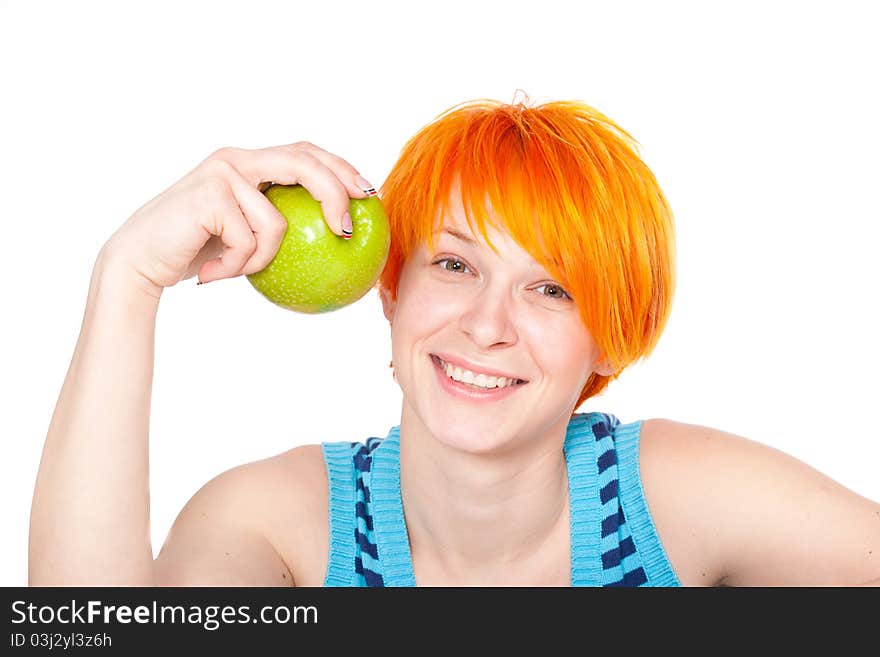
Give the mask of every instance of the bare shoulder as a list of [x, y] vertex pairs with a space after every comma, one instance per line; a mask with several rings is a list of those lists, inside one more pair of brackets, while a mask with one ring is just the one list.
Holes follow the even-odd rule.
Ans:
[[160, 580], [175, 585], [224, 584], [309, 586], [326, 565], [328, 525], [328, 488], [321, 445], [302, 445], [277, 455], [231, 468], [211, 480], [200, 488], [179, 514], [156, 561]]
[[639, 455], [641, 476], [648, 506], [667, 556], [683, 585], [718, 584], [737, 586], [812, 585], [856, 585], [880, 578], [880, 504], [861, 496], [793, 456], [771, 446], [723, 430], [664, 419], [653, 419], [642, 422]]
[[323, 573], [326, 568], [329, 530], [329, 488], [322, 448], [315, 443], [296, 447], [269, 458], [243, 466], [247, 470], [251, 488], [254, 492], [251, 509], [264, 504], [268, 512], [263, 530], [293, 572], [297, 586], [320, 586], [323, 582]]
[[724, 579], [722, 551], [718, 542], [719, 538], [710, 528], [718, 519], [712, 515], [719, 510], [705, 506], [700, 492], [711, 478], [692, 445], [711, 438], [699, 435], [698, 427], [664, 419], [645, 419], [641, 424], [639, 446], [639, 469], [647, 505], [662, 545], [681, 584], [685, 586], [718, 586]]

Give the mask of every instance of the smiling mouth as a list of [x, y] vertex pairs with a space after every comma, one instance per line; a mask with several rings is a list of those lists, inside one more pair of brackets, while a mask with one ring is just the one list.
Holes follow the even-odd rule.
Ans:
[[[501, 390], [505, 388], [489, 388], [475, 385], [453, 379], [446, 374], [446, 376], [457, 383], [470, 387], [476, 390]], [[430, 358], [445, 374], [444, 362], [437, 356], [431, 353]], [[504, 387], [506, 388], [510, 388], [526, 384], [528, 381], [521, 379], [517, 379], [514, 383]]]

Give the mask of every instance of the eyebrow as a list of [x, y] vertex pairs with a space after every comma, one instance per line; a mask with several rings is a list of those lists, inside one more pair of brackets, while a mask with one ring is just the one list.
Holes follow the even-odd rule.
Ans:
[[[477, 246], [476, 240], [454, 228], [447, 227], [442, 230], [440, 234], [447, 234], [454, 238], [455, 238], [472, 246]], [[529, 263], [530, 268], [539, 268], [543, 270], [544, 268], [541, 264], [534, 260]]]
[[448, 234], [453, 237], [470, 245], [476, 245], [476, 241], [472, 238], [465, 234], [453, 228], [444, 228], [443, 233]]

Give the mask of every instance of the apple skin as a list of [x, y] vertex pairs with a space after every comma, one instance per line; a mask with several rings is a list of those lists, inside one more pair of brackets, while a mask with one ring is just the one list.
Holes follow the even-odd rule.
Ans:
[[357, 301], [373, 288], [384, 267], [390, 247], [390, 230], [387, 216], [378, 197], [350, 200], [349, 211], [352, 221], [352, 238], [346, 239], [332, 232], [325, 221], [320, 203], [301, 185], [273, 185], [263, 193], [286, 219], [288, 226], [277, 253], [265, 269], [246, 276], [252, 286], [271, 302], [283, 308], [297, 312], [312, 314], [331, 312]]

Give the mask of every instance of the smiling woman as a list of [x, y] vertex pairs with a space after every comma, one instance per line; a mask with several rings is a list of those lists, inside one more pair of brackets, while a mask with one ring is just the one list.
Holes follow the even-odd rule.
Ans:
[[[675, 279], [674, 236], [671, 209], [629, 135], [597, 110], [577, 101], [507, 104], [483, 99], [452, 107], [411, 138], [381, 189], [391, 232], [391, 248], [377, 287], [390, 330], [396, 379], [403, 394], [400, 421], [383, 437], [299, 446], [277, 456], [231, 469], [207, 483], [183, 508], [155, 562], [149, 540], [148, 427], [156, 312], [164, 289], [195, 273], [216, 279], [261, 271], [277, 252], [285, 221], [258, 190], [264, 181], [303, 185], [319, 202], [330, 229], [344, 240], [348, 202], [373, 192], [350, 163], [308, 142], [264, 149], [221, 148], [177, 183], [137, 211], [106, 243], [95, 264], [83, 327], [46, 439], [32, 510], [30, 545], [31, 584], [64, 584], [374, 586], [450, 585], [613, 586], [856, 584], [880, 582], [880, 507], [784, 453], [720, 430], [659, 419], [623, 423], [609, 412], [576, 412], [635, 361], [652, 353], [669, 318]], [[211, 236], [222, 236], [227, 248], [219, 259]]]

